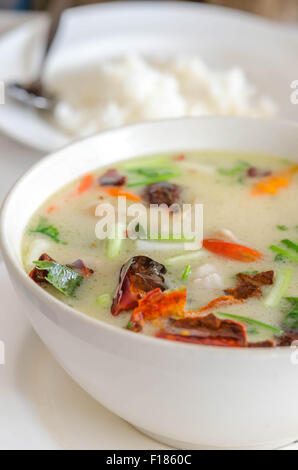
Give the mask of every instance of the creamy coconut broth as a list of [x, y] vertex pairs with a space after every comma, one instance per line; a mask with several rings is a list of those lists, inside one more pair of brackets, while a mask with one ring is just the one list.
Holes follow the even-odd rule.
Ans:
[[[228, 152], [204, 152], [200, 151], [133, 159], [97, 170], [66, 186], [44, 203], [32, 217], [24, 234], [23, 247], [23, 262], [26, 271], [37, 284], [66, 304], [89, 316], [122, 328], [127, 328], [136, 334], [146, 334], [176, 341], [219, 346], [252, 347], [286, 346], [298, 339], [298, 225], [297, 203], [298, 195], [298, 167], [292, 162], [268, 156]], [[149, 207], [149, 203], [202, 203], [204, 207], [204, 246], [199, 252], [185, 251], [182, 243], [169, 240], [129, 240], [116, 241], [97, 240], [94, 228], [98, 220], [94, 212], [98, 204], [109, 202], [116, 207], [118, 195], [127, 196], [127, 205], [140, 201]], [[118, 280], [122, 265], [122, 278]]]

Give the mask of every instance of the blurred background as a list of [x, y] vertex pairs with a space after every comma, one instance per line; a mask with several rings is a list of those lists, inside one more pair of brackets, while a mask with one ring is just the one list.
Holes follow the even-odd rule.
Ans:
[[[97, 107], [101, 106], [102, 88], [98, 84], [101, 78], [88, 72], [87, 64], [100, 64], [103, 57], [124, 56], [131, 50], [145, 56], [185, 53], [193, 54], [204, 63], [198, 67], [202, 73], [205, 69], [210, 84], [220, 70], [219, 87], [226, 86], [225, 76], [229, 77], [230, 88], [222, 93], [214, 86], [205, 90], [204, 77], [200, 75], [201, 85], [196, 82], [196, 88], [190, 80], [189, 90], [204, 90], [193, 93], [199, 100], [197, 113], [215, 113], [210, 103], [218, 106], [222, 96], [240, 96], [240, 102], [224, 113], [246, 115], [247, 107], [242, 104], [244, 99], [252, 114], [256, 112], [254, 100], [278, 109], [280, 117], [298, 121], [298, 108], [290, 103], [291, 83], [297, 79], [298, 21], [298, 0], [194, 0], [192, 11], [198, 11], [190, 20], [185, 12], [186, 5], [181, 16], [172, 11], [176, 6], [168, 5], [174, 21], [168, 22], [167, 12], [155, 25], [154, 14], [161, 4], [166, 5], [170, 0], [151, 0], [153, 6], [147, 9], [148, 17], [144, 18], [141, 13], [127, 14], [122, 22], [112, 16], [105, 22], [101, 20], [101, 8], [95, 9], [96, 15], [88, 14], [88, 7], [82, 16], [73, 8], [64, 24], [49, 60], [45, 63], [47, 83], [54, 84], [59, 106], [55, 108], [55, 116], [42, 116], [8, 99], [5, 106], [0, 106], [0, 203], [8, 189], [17, 177], [45, 153], [67, 143], [79, 132], [82, 136], [90, 123], [89, 134], [99, 130], [92, 127], [94, 121], [98, 122]], [[60, 0], [0, 0], [0, 84], [29, 83], [38, 72], [46, 36], [49, 16], [45, 12], [54, 10]], [[272, 20], [276, 20], [276, 24], [258, 21], [258, 17], [226, 14], [219, 8], [198, 8], [205, 5], [222, 6], [251, 13]], [[66, 0], [70, 6], [109, 3], [101, 0]], [[113, 108], [108, 108], [99, 129], [108, 127], [106, 119], [115, 119]], [[94, 119], [89, 118], [89, 108], [83, 105], [89, 92], [92, 96], [85, 101], [91, 103], [96, 113]], [[86, 72], [86, 78], [73, 79], [78, 71]], [[129, 83], [135, 79], [135, 73], [131, 72], [125, 78]], [[146, 4], [146, 0], [135, 0], [138, 6]], [[153, 33], [148, 41], [146, 35], [150, 32], [151, 20]], [[212, 25], [213, 17], [217, 23], [216, 33]], [[205, 25], [205, 11], [211, 12]], [[115, 101], [120, 92], [115, 86]], [[144, 116], [150, 113], [144, 104]], [[122, 0], [117, 0], [122, 13]], [[134, 34], [141, 39], [135, 43]], [[78, 108], [78, 113], [73, 112], [74, 105]], [[85, 86], [85, 80], [93, 86]], [[144, 82], [139, 78], [141, 89]], [[116, 38], [121, 35], [121, 42]], [[63, 79], [64, 67], [66, 71]]]
[[[298, 0], [199, 0], [197, 2], [213, 4], [239, 9], [261, 15], [268, 18], [284, 21], [292, 21], [290, 22], [298, 21]], [[51, 0], [0, 0], [0, 9], [39, 10], [44, 10], [48, 9], [51, 2]], [[73, 0], [73, 6], [95, 3], [100, 3], [100, 0]], [[165, 0], [155, 0], [158, 1], [167, 1]]]

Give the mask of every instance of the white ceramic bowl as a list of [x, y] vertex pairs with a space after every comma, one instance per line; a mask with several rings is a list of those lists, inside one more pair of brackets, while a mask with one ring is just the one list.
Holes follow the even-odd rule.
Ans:
[[276, 448], [295, 440], [298, 435], [298, 366], [293, 365], [291, 349], [240, 350], [181, 344], [132, 333], [89, 318], [58, 301], [30, 280], [22, 266], [20, 246], [24, 229], [31, 215], [45, 199], [62, 186], [79, 176], [100, 166], [130, 157], [158, 152], [200, 149], [225, 149], [269, 153], [298, 161], [298, 126], [294, 124], [227, 118], [205, 118], [176, 120], [142, 124], [107, 132], [77, 143], [42, 160], [23, 176], [8, 196], [1, 213], [1, 241], [4, 258], [22, 308], [27, 310], [32, 325], [49, 349], [73, 379], [98, 401], [145, 433], [173, 446], [181, 448]]

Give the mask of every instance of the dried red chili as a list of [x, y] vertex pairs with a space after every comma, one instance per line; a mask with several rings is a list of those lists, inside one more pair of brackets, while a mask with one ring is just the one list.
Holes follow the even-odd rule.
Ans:
[[182, 342], [197, 344], [230, 347], [245, 347], [247, 343], [246, 331], [243, 325], [231, 320], [221, 320], [213, 314], [206, 315], [208, 316], [190, 318], [186, 318], [179, 320], [173, 321], [167, 330], [161, 330], [156, 333], [156, 337]]
[[133, 330], [140, 331], [145, 321], [154, 320], [158, 318], [181, 317], [186, 315], [185, 308], [187, 297], [186, 288], [179, 289], [165, 292], [163, 292], [159, 289], [156, 289], [148, 293], [144, 298], [139, 301], [137, 306], [132, 313], [130, 323]]
[[[47, 282], [46, 278], [48, 274], [47, 271], [35, 267], [32, 270], [29, 274], [29, 276], [32, 280], [38, 284], [42, 284]], [[39, 257], [38, 261], [46, 261], [55, 262], [55, 260], [45, 253]]]
[[79, 259], [75, 261], [75, 262], [67, 266], [69, 267], [75, 271], [80, 275], [83, 277], [87, 277], [86, 278], [93, 274], [94, 272], [92, 269], [87, 267], [82, 260]]
[[145, 256], [137, 256], [132, 258], [125, 264], [121, 267], [119, 278], [119, 284], [114, 297], [111, 309], [112, 314], [116, 316], [123, 310], [130, 310], [138, 306], [138, 301], [149, 292], [157, 288], [164, 290], [166, 289], [165, 279], [163, 275], [166, 273], [166, 268], [161, 264]]

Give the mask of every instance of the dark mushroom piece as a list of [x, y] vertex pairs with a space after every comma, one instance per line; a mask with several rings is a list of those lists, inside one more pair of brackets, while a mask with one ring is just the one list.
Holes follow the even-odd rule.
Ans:
[[145, 256], [135, 256], [122, 266], [119, 277], [119, 283], [113, 301], [111, 309], [111, 313], [116, 317], [121, 311], [130, 310], [138, 306], [138, 302], [146, 293], [158, 288], [162, 290], [162, 291], [166, 289], [164, 274], [166, 273], [166, 268], [161, 264]]
[[282, 347], [288, 347], [293, 346], [294, 342], [297, 347], [298, 343], [298, 330], [296, 329], [288, 329], [290, 330], [286, 330], [282, 336], [278, 338], [277, 346]]
[[[155, 204], [160, 205], [164, 204], [168, 207], [171, 208], [172, 205], [180, 205], [181, 186], [165, 181], [163, 182], [159, 182], [148, 185], [145, 189], [142, 196], [144, 200], [151, 204]], [[177, 208], [173, 211], [177, 211]]]
[[98, 181], [101, 187], [102, 186], [121, 186], [125, 185], [126, 181], [126, 176], [122, 175], [115, 169], [109, 169], [103, 175], [99, 177]]
[[269, 176], [273, 173], [269, 170], [266, 171], [258, 169], [257, 167], [251, 167], [247, 169], [247, 177], [252, 178], [259, 178]]
[[225, 291], [226, 295], [230, 295], [237, 299], [241, 300], [241, 299], [245, 300], [252, 297], [258, 297], [262, 296], [262, 287], [268, 285], [272, 285], [274, 281], [274, 271], [268, 271], [255, 274], [254, 275], [241, 273], [237, 274], [237, 278], [238, 282], [235, 288], [226, 289]]

